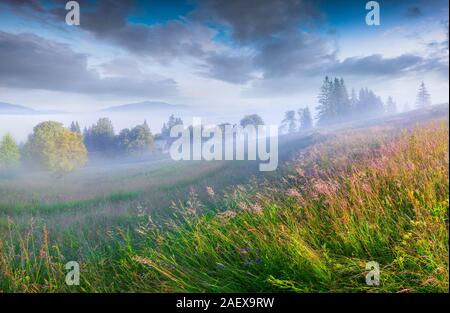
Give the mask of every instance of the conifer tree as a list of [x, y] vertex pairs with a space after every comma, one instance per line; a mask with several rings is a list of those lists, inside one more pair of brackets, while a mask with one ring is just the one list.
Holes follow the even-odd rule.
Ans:
[[313, 127], [313, 123], [312, 116], [308, 107], [305, 108], [298, 111], [299, 115], [300, 125], [300, 130], [305, 131], [310, 129]]
[[431, 97], [426, 87], [425, 86], [424, 82], [422, 82], [419, 88], [419, 90], [417, 96], [416, 103], [417, 107], [426, 107], [430, 105], [431, 103]]
[[320, 92], [318, 99], [319, 104], [317, 107], [318, 114], [317, 112], [318, 124], [323, 125], [330, 121], [333, 115], [332, 100], [332, 96], [333, 84], [327, 75], [325, 78], [322, 86]]

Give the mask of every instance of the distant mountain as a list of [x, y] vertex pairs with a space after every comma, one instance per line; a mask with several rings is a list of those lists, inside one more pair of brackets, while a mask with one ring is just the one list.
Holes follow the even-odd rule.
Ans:
[[0, 102], [0, 114], [34, 114], [38, 113], [38, 112], [32, 109], [28, 108], [24, 106], [6, 103]]
[[10, 114], [15, 115], [42, 115], [61, 114], [65, 114], [67, 113], [63, 111], [53, 110], [36, 110], [20, 105], [12, 104], [1, 102], [0, 103], [0, 115]]
[[102, 110], [104, 112], [145, 112], [157, 110], [180, 110], [187, 109], [189, 106], [181, 105], [176, 105], [163, 102], [147, 101], [135, 103], [116, 106], [107, 108]]

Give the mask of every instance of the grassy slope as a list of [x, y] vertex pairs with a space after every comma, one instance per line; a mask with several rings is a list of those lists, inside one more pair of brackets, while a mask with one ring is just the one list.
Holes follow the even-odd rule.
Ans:
[[[191, 193], [188, 200], [179, 203], [175, 218], [161, 225], [145, 209], [126, 226], [119, 229], [104, 227], [101, 220], [95, 218], [95, 224], [102, 233], [94, 239], [72, 235], [57, 243], [45, 228], [39, 237], [7, 225], [9, 240], [4, 235], [0, 245], [0, 291], [207, 291], [220, 292], [243, 291], [424, 291], [448, 291], [448, 121], [420, 126], [415, 132], [398, 136], [398, 132], [370, 129], [366, 131], [347, 131], [323, 144], [319, 144], [271, 177], [236, 189], [224, 196], [217, 194], [201, 202], [198, 195]], [[81, 287], [69, 287], [64, 284], [64, 263], [70, 260], [79, 260], [82, 266]], [[364, 282], [366, 262], [374, 260], [381, 264], [381, 286], [368, 287]], [[90, 242], [88, 252], [80, 258], [79, 249], [86, 241]], [[140, 199], [132, 204], [140, 206], [144, 198]], [[226, 168], [226, 173], [239, 173], [242, 169], [233, 172]], [[186, 182], [185, 189], [193, 182]]]
[[[124, 290], [215, 292], [266, 292], [273, 291], [324, 292], [448, 292], [448, 122], [435, 122], [394, 138], [381, 133], [377, 137], [372, 133], [345, 134], [330, 142], [316, 147], [293, 164], [296, 174], [286, 178], [282, 185], [261, 187], [254, 190], [241, 190], [216, 204], [226, 212], [216, 215], [190, 217], [188, 209], [185, 221], [162, 233], [158, 230], [146, 227], [136, 247], [130, 238], [126, 237], [127, 246], [114, 247], [114, 251], [120, 251], [115, 260], [103, 273], [110, 275], [113, 282], [103, 290]], [[365, 285], [366, 265], [369, 261], [379, 262], [381, 271], [381, 283], [379, 287]]]

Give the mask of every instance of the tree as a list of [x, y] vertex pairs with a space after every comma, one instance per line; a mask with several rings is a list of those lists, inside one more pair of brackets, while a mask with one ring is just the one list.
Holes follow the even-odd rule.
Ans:
[[351, 113], [355, 113], [358, 104], [358, 100], [359, 101], [354, 88], [352, 88], [351, 95], [349, 101], [349, 105]]
[[424, 82], [422, 82], [419, 88], [417, 95], [416, 103], [417, 107], [426, 107], [430, 105], [431, 103], [431, 97], [425, 86]]
[[376, 96], [375, 93], [367, 88], [361, 88], [359, 95], [359, 99], [358, 103], [356, 107], [356, 115], [360, 118], [366, 118], [378, 116], [383, 114], [384, 110], [384, 105], [380, 97]]
[[310, 112], [309, 107], [305, 107], [307, 108], [301, 109], [298, 111], [300, 124], [300, 130], [305, 131], [310, 129], [313, 127], [313, 123], [312, 116]]
[[332, 100], [332, 96], [333, 84], [327, 75], [322, 85], [318, 99], [319, 104], [317, 107], [317, 112], [318, 124], [323, 125], [332, 120], [335, 115], [335, 111], [333, 107]]
[[73, 132], [80, 133], [81, 135], [81, 130], [79, 125], [78, 122], [76, 122], [72, 121], [72, 122], [69, 129]]
[[247, 115], [242, 118], [240, 122], [240, 125], [243, 127], [247, 127], [245, 126], [251, 125], [255, 126], [255, 127], [259, 125], [264, 125], [264, 122], [260, 116], [256, 114], [251, 114], [253, 115]]
[[8, 133], [7, 134], [3, 136], [2, 140], [0, 142], [0, 169], [6, 168], [10, 168], [18, 164], [20, 159], [20, 152], [18, 147], [12, 136]]
[[106, 155], [111, 154], [114, 150], [115, 137], [114, 128], [111, 121], [107, 118], [100, 118], [97, 123], [93, 125], [88, 129], [86, 131], [84, 135], [84, 141], [87, 148], [90, 152], [97, 152]]
[[294, 110], [290, 110], [290, 111], [285, 112], [285, 116], [281, 123], [281, 129], [287, 129], [288, 133], [292, 133], [296, 132], [297, 128], [297, 121], [295, 116], [296, 114]]
[[119, 134], [117, 139], [120, 151], [125, 154], [130, 155], [142, 154], [149, 151], [153, 148], [154, 142], [154, 138], [148, 126], [146, 120], [142, 125], [138, 125], [132, 129], [123, 129]]
[[172, 114], [173, 115], [170, 115], [168, 122], [163, 124], [163, 126], [161, 130], [161, 134], [162, 138], [166, 138], [166, 139], [170, 138], [170, 132], [172, 128], [173, 127], [177, 125], [183, 125], [183, 122], [181, 118], [176, 117]]
[[396, 104], [393, 100], [391, 96], [389, 96], [387, 100], [386, 107], [386, 113], [389, 114], [395, 114], [397, 111], [397, 106]]
[[87, 151], [81, 134], [66, 129], [61, 123], [50, 121], [41, 123], [34, 127], [33, 132], [29, 137], [24, 149], [26, 157], [30, 160], [36, 162], [44, 168], [48, 170], [61, 173], [72, 171], [84, 165], [87, 160]]
[[336, 112], [336, 117], [337, 121], [344, 121], [348, 119], [349, 118], [350, 108], [350, 103], [347, 90], [345, 84], [343, 77], [338, 80], [337, 77], [334, 82], [333, 94], [333, 98], [335, 102]]

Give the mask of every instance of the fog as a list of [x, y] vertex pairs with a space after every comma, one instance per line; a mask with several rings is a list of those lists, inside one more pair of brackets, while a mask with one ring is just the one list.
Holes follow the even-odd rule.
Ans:
[[219, 110], [192, 109], [186, 110], [169, 110], [146, 112], [132, 112], [128, 113], [120, 112], [97, 112], [87, 113], [65, 114], [21, 115], [14, 115], [0, 114], [0, 137], [9, 131], [19, 143], [24, 143], [29, 135], [33, 132], [33, 127], [41, 122], [50, 120], [60, 122], [67, 126], [73, 121], [78, 121], [81, 128], [88, 127], [95, 123], [100, 117], [107, 117], [112, 121], [116, 134], [122, 129], [136, 126], [146, 120], [153, 134], [159, 133], [164, 122], [166, 122], [171, 114], [182, 118], [185, 125], [191, 125], [193, 117], [200, 117], [203, 124], [237, 123], [245, 114], [260, 114], [266, 124], [279, 124], [284, 114], [285, 109], [265, 109], [257, 110], [241, 109], [234, 111], [225, 109]]

